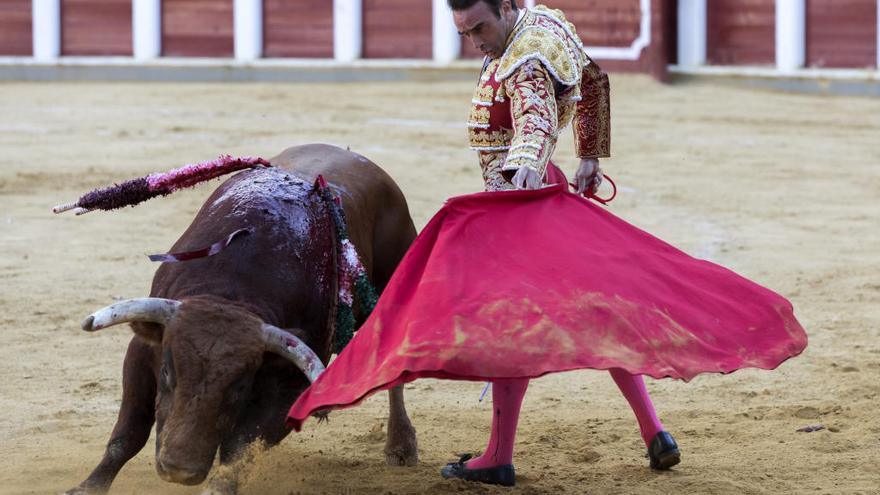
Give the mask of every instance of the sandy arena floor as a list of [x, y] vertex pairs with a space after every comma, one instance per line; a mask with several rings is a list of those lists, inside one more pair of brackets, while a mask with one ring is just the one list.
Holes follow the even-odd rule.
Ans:
[[[807, 352], [773, 372], [745, 370], [728, 376], [701, 376], [690, 383], [648, 382], [662, 419], [681, 444], [684, 462], [670, 473], [649, 471], [634, 418], [607, 373], [587, 371], [553, 375], [534, 382], [524, 405], [517, 450], [518, 487], [507, 490], [439, 479], [438, 469], [460, 452], [482, 449], [489, 432], [490, 404], [477, 402], [482, 384], [424, 380], [408, 386], [408, 407], [419, 435], [422, 464], [416, 468], [386, 468], [381, 450], [386, 403], [384, 393], [356, 409], [335, 413], [330, 424], [307, 423], [305, 430], [258, 457], [242, 488], [244, 494], [383, 493], [663, 494], [880, 493], [880, 100], [783, 94], [693, 83], [665, 87], [643, 77], [613, 76], [614, 156], [604, 166], [623, 189], [612, 209], [622, 217], [697, 256], [719, 262], [791, 298], [811, 340]], [[271, 156], [291, 144], [327, 142], [350, 147], [384, 166], [405, 190], [417, 225], [422, 226], [448, 196], [479, 190], [481, 183], [474, 155], [466, 149], [464, 124], [472, 86], [459, 82], [319, 85], [245, 84], [0, 84], [0, 361], [0, 493], [58, 493], [79, 483], [99, 461], [119, 406], [122, 356], [131, 334], [125, 327], [89, 336], [79, 330], [79, 319], [116, 298], [146, 296], [154, 266], [143, 254], [167, 250], [217, 182], [133, 209], [75, 217], [51, 215], [50, 207], [99, 186], [227, 153]], [[199, 489], [167, 484], [155, 475], [152, 440], [121, 472], [112, 493], [197, 493]], [[568, 131], [556, 158], [569, 174], [575, 165]], [[823, 423], [823, 431], [797, 434], [796, 428]]]

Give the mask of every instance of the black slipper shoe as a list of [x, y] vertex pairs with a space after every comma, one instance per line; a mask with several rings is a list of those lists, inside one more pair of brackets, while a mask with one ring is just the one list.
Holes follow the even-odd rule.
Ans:
[[681, 456], [677, 444], [671, 434], [665, 431], [660, 431], [654, 437], [651, 442], [648, 450], [648, 454], [650, 461], [650, 468], [657, 470], [667, 470], [676, 465], [679, 464]]
[[458, 462], [450, 463], [441, 469], [441, 476], [444, 478], [456, 478], [468, 481], [474, 481], [487, 484], [506, 486], [515, 486], [515, 472], [512, 464], [503, 465], [490, 468], [478, 469], [469, 469], [465, 466], [465, 462], [472, 458], [471, 454], [463, 454]]

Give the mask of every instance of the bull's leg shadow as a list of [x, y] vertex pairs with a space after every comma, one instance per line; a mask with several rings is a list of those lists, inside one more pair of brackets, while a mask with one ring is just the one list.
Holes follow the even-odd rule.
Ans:
[[387, 426], [387, 436], [384, 451], [388, 465], [397, 466], [414, 466], [418, 464], [418, 448], [415, 429], [412, 425], [405, 408], [403, 390], [402, 385], [389, 390], [389, 418]]
[[155, 420], [155, 406], [156, 384], [151, 365], [153, 354], [149, 347], [136, 338], [130, 342], [123, 370], [123, 395], [119, 415], [100, 463], [85, 480], [76, 487], [66, 492], [65, 495], [102, 494], [107, 492], [121, 468], [145, 446]]

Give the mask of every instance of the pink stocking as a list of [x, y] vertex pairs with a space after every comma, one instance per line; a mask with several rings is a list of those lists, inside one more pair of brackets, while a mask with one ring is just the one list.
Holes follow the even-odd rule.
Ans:
[[468, 469], [480, 469], [512, 464], [513, 451], [516, 431], [521, 405], [529, 383], [529, 379], [501, 379], [492, 382], [493, 406], [493, 413], [492, 430], [488, 446], [482, 456], [472, 459], [465, 464]]
[[642, 437], [647, 447], [656, 434], [664, 429], [657, 416], [650, 397], [644, 383], [642, 375], [633, 375], [620, 368], [613, 368], [609, 370], [612, 377], [634, 412], [638, 421]]

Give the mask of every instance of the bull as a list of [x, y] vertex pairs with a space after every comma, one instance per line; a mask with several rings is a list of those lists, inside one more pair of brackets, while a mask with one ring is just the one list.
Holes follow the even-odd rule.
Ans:
[[[227, 180], [210, 196], [171, 251], [185, 251], [199, 249], [242, 229], [248, 229], [217, 255], [176, 263], [163, 263], [154, 274], [150, 297], [119, 302], [90, 315], [82, 324], [88, 332], [128, 322], [134, 333], [124, 360], [122, 404], [101, 462], [83, 482], [67, 493], [106, 493], [121, 467], [145, 446], [154, 423], [156, 427], [156, 469], [162, 480], [189, 485], [203, 483], [218, 455], [221, 465], [240, 460], [249, 445], [259, 440], [272, 447], [291, 432], [285, 423], [287, 410], [331, 358], [337, 295], [334, 223], [327, 205], [311, 187], [320, 174], [341, 199], [349, 235], [374, 286], [381, 292], [416, 234], [405, 199], [392, 178], [365, 157], [332, 146], [314, 144], [289, 148], [270, 160], [273, 167], [244, 171]], [[390, 409], [384, 453], [390, 465], [415, 465], [418, 458], [415, 431], [406, 413], [401, 387], [389, 392]], [[221, 491], [236, 491], [236, 484], [221, 487]], [[360, 322], [366, 316], [357, 311]]]

